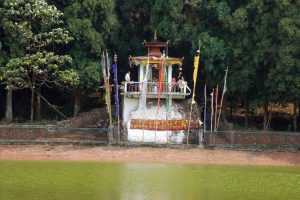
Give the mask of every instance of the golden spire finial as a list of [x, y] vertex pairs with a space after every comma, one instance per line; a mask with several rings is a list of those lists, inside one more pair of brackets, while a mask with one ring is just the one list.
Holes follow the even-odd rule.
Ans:
[[156, 29], [154, 35], [154, 40], [157, 40], [157, 34]]

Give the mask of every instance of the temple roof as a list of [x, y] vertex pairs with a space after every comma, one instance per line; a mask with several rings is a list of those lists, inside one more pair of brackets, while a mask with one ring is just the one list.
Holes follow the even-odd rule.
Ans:
[[162, 42], [158, 40], [157, 39], [157, 34], [155, 30], [154, 36], [154, 40], [150, 42], [144, 41], [144, 47], [150, 47], [150, 49], [153, 48], [167, 48], [168, 44], [168, 42]]
[[163, 42], [155, 40], [154, 41], [148, 42], [144, 42], [144, 47], [156, 47], [165, 48], [169, 45], [168, 44], [167, 42]]
[[[148, 55], [144, 56], [131, 57], [130, 55], [129, 59], [131, 64], [136, 65], [147, 64], [149, 60], [149, 64], [163, 64], [163, 62], [167, 65], [182, 65], [182, 60], [184, 60], [180, 58], [168, 57], [163, 58], [166, 50], [167, 52], [168, 42], [162, 42], [157, 40], [156, 31], [155, 33], [154, 40], [150, 42], [148, 42], [144, 41], [144, 47], [148, 48]], [[161, 51], [163, 48], [163, 52]]]
[[[139, 56], [137, 57], [129, 57], [130, 63], [134, 65], [148, 64], [148, 56]], [[165, 64], [168, 65], [182, 65], [182, 60], [184, 59], [172, 57], [168, 57], [164, 59]], [[163, 59], [162, 57], [150, 56], [149, 57], [149, 64], [161, 64], [163, 63]]]

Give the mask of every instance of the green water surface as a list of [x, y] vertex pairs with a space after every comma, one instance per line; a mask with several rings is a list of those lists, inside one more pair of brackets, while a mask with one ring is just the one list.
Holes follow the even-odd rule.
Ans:
[[125, 163], [70, 162], [52, 161], [0, 161], [0, 200], [41, 200], [45, 199], [78, 200], [120, 199], [129, 200], [152, 199], [161, 199], [165, 200], [174, 199], [184, 200], [182, 199], [225, 200], [235, 200], [239, 199], [252, 200], [300, 200], [300, 168], [290, 167], [264, 167], [217, 165], [147, 164]]

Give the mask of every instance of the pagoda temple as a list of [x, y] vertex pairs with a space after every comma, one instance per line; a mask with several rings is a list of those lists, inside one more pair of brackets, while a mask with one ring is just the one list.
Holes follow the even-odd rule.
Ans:
[[186, 116], [179, 111], [183, 109], [181, 105], [185, 98], [191, 94], [191, 91], [184, 80], [179, 71], [182, 69], [182, 58], [177, 58], [168, 56], [168, 42], [157, 41], [155, 37], [154, 41], [148, 42], [144, 42], [144, 46], [148, 52], [146, 56], [129, 57], [130, 65], [132, 66], [131, 71], [136, 70], [138, 76], [138, 80], [131, 81], [124, 84], [123, 97], [123, 121], [127, 134], [127, 140], [131, 142], [179, 143], [182, 143], [185, 138], [185, 134], [188, 129], [199, 128], [197, 122], [189, 121]]

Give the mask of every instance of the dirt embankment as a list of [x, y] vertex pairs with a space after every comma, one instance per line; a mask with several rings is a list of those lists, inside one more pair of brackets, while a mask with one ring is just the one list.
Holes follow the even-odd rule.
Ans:
[[109, 119], [108, 114], [105, 107], [100, 108], [94, 109], [93, 109], [87, 112], [78, 113], [80, 114], [76, 117], [69, 118], [69, 119], [57, 122], [57, 125], [60, 127], [73, 128], [87, 128], [104, 127], [108, 127], [109, 123]]
[[240, 151], [216, 150], [206, 150], [194, 148], [188, 149], [153, 148], [145, 147], [83, 147], [67, 145], [58, 146], [38, 145], [0, 145], [0, 160], [65, 160], [88, 161], [111, 162], [136, 162], [159, 163], [178, 163], [182, 164], [186, 163], [205, 164], [226, 164], [249, 165], [289, 166], [300, 166], [300, 152], [296, 153], [286, 152], [262, 152]]

